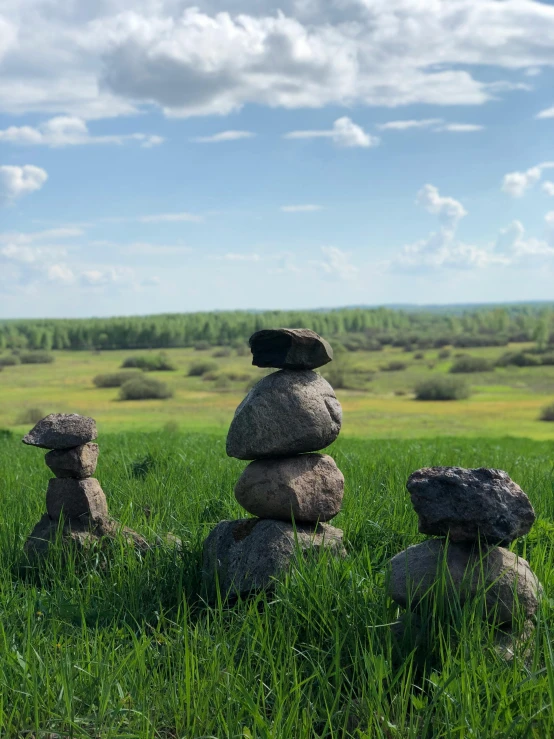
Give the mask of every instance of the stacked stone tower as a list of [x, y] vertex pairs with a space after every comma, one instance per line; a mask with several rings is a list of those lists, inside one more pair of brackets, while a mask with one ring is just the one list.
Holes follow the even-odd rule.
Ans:
[[236, 499], [254, 518], [220, 522], [207, 538], [204, 547], [203, 573], [208, 597], [214, 599], [218, 583], [222, 596], [234, 596], [272, 587], [274, 579], [288, 566], [298, 547], [305, 551], [324, 547], [341, 556], [345, 554], [342, 542], [342, 531], [327, 524], [340, 510], [343, 496], [344, 478], [331, 456], [316, 453], [335, 441], [341, 428], [342, 410], [333, 390], [326, 380], [313, 370], [332, 360], [332, 348], [317, 333], [307, 329], [258, 330], [250, 339], [254, 366], [280, 370], [268, 375], [255, 385], [237, 409], [229, 430], [226, 447], [228, 455], [243, 460], [254, 460], [245, 469], [235, 487]]
[[[97, 479], [92, 477], [96, 469], [98, 457], [98, 445], [91, 442], [98, 437], [94, 419], [74, 414], [52, 414], [40, 420], [22, 440], [26, 444], [50, 450], [45, 456], [45, 462], [55, 476], [49, 480], [46, 496], [46, 512], [31, 533], [25, 545], [25, 551], [30, 558], [45, 555], [51, 542], [55, 539], [61, 518], [63, 518], [63, 538], [79, 544], [106, 536], [113, 536], [117, 527], [116, 522], [109, 518], [106, 497]], [[123, 534], [135, 544], [143, 549], [147, 544], [137, 533], [123, 528]]]
[[530, 531], [535, 519], [535, 512], [526, 494], [504, 471], [493, 469], [466, 469], [455, 467], [422, 468], [411, 475], [407, 483], [412, 503], [419, 518], [419, 533], [440, 537], [412, 546], [393, 557], [390, 563], [389, 595], [400, 605], [418, 612], [442, 565], [448, 570], [447, 593], [457, 590], [461, 602], [484, 593], [487, 618], [508, 629], [513, 628], [516, 609], [521, 608], [528, 626], [537, 609], [542, 587], [526, 561], [503, 547]]

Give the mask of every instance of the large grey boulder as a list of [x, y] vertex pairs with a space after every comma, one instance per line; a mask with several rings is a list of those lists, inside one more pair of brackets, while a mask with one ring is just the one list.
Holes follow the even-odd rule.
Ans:
[[45, 461], [47, 465], [58, 478], [71, 478], [80, 479], [91, 477], [94, 473], [96, 469], [99, 451], [97, 443], [89, 443], [66, 450], [52, 450], [45, 455]]
[[58, 520], [63, 513], [65, 519], [75, 519], [86, 518], [92, 520], [107, 517], [108, 511], [106, 497], [98, 481], [93, 478], [81, 479], [83, 480], [51, 478], [48, 485], [46, 499], [47, 513], [52, 520]]
[[516, 538], [528, 533], [535, 520], [535, 512], [526, 494], [504, 471], [484, 468], [474, 469], [465, 469], [457, 467], [434, 467], [419, 469], [411, 475], [407, 483], [413, 506], [419, 517], [419, 533], [448, 537], [454, 542], [474, 541], [478, 538], [492, 544], [508, 544]]
[[434, 539], [410, 547], [393, 557], [389, 564], [388, 594], [401, 606], [417, 610], [433, 585], [437, 583], [438, 577], [445, 577], [446, 597], [459, 597], [462, 604], [469, 598], [484, 597], [488, 616], [501, 624], [511, 623], [518, 604], [527, 618], [532, 617], [537, 609], [542, 587], [526, 561], [508, 550], [500, 547], [483, 550], [476, 545], [446, 543], [445, 539]]
[[342, 542], [342, 531], [327, 524], [294, 526], [287, 522], [253, 518], [233, 521], [222, 521], [212, 531], [204, 542], [203, 559], [203, 579], [206, 596], [211, 601], [216, 600], [218, 584], [222, 597], [244, 595], [264, 589], [271, 590], [275, 584], [275, 579], [289, 567], [297, 554], [317, 554], [325, 548], [334, 555], [342, 557], [346, 555]]
[[97, 438], [97, 431], [94, 419], [76, 414], [51, 414], [38, 422], [29, 433], [24, 436], [22, 441], [26, 444], [48, 449], [66, 449], [83, 445]]
[[286, 458], [257, 460], [249, 464], [237, 482], [235, 488], [235, 496], [240, 505], [253, 515], [264, 518], [301, 522], [329, 521], [340, 511], [344, 488], [344, 478], [333, 459], [329, 455], [315, 454], [305, 454]]
[[320, 450], [332, 443], [338, 437], [342, 420], [342, 410], [332, 388], [324, 378], [312, 371], [281, 370], [265, 377], [253, 387], [237, 409], [228, 433], [226, 449], [229, 456], [247, 460], [252, 459], [288, 456]]
[[249, 342], [253, 356], [252, 365], [265, 368], [269, 367], [285, 369], [302, 370], [315, 369], [333, 360], [333, 352], [331, 346], [315, 332], [309, 329], [294, 329], [280, 328], [259, 330], [250, 337]]

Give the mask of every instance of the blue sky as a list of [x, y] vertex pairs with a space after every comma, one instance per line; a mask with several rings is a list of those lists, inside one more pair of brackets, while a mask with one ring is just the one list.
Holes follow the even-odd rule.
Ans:
[[278, 7], [263, 0], [216, 0], [190, 5], [179, 0], [26, 0], [0, 0], [0, 317], [105, 315], [241, 308], [309, 308], [358, 304], [483, 302], [554, 299], [554, 4], [531, 0], [287, 0]]

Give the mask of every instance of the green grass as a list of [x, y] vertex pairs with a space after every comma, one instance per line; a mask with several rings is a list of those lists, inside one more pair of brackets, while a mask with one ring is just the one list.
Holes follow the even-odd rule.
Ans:
[[[157, 433], [101, 433], [97, 475], [107, 495], [111, 513], [153, 541], [169, 530], [185, 541], [182, 556], [163, 546], [141, 559], [122, 544], [105, 559], [70, 560], [64, 565], [56, 556], [34, 577], [16, 574], [24, 539], [43, 511], [48, 473], [41, 450], [24, 447], [16, 436], [0, 435], [0, 737], [69, 737], [190, 739], [255, 737], [259, 739], [311, 738], [512, 739], [554, 736], [554, 632], [551, 603], [554, 596], [554, 476], [552, 443], [517, 439], [454, 438], [403, 440], [341, 438], [329, 449], [347, 478], [344, 507], [334, 523], [344, 529], [349, 556], [343, 561], [309, 562], [298, 567], [278, 586], [277, 593], [234, 605], [209, 607], [200, 598], [201, 542], [217, 521], [243, 515], [231, 491], [245, 463], [225, 457], [224, 435]], [[449, 628], [430, 619], [429, 640], [417, 649], [394, 650], [388, 626], [399, 614], [384, 591], [385, 561], [408, 545], [421, 540], [404, 482], [415, 468], [435, 464], [503, 467], [528, 493], [540, 519], [533, 532], [513, 547], [529, 561], [547, 590], [526, 657], [520, 650], [509, 664], [494, 651], [495, 630], [479, 619], [479, 602], [456, 609]]]

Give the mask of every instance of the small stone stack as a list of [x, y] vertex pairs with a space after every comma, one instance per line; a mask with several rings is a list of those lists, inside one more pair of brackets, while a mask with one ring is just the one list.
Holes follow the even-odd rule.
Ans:
[[436, 580], [442, 562], [450, 574], [447, 591], [452, 588], [458, 592], [461, 603], [484, 592], [487, 617], [507, 629], [512, 629], [517, 609], [521, 609], [527, 621], [535, 614], [542, 588], [527, 562], [504, 547], [530, 530], [535, 520], [535, 512], [526, 494], [504, 471], [485, 468], [434, 467], [417, 470], [406, 482], [413, 506], [419, 517], [419, 533], [440, 537], [408, 548], [394, 557], [390, 563], [389, 595], [400, 605], [418, 611], [428, 591]]
[[234, 487], [236, 499], [254, 518], [220, 522], [205, 540], [203, 573], [208, 599], [214, 600], [218, 582], [222, 596], [234, 596], [272, 587], [274, 579], [290, 564], [297, 546], [306, 551], [324, 548], [343, 557], [342, 531], [327, 524], [341, 509], [345, 479], [330, 455], [313, 454], [331, 444], [338, 437], [342, 420], [342, 410], [331, 386], [313, 370], [331, 361], [333, 356], [331, 346], [316, 333], [307, 329], [276, 329], [257, 331], [249, 340], [255, 366], [280, 370], [267, 376], [255, 385], [237, 409], [229, 430], [226, 447], [228, 456], [251, 461]]
[[[91, 442], [98, 437], [94, 419], [76, 414], [52, 414], [39, 421], [23, 439], [23, 443], [50, 450], [45, 456], [45, 462], [56, 477], [49, 480], [46, 498], [46, 512], [31, 533], [25, 545], [25, 551], [30, 558], [45, 555], [58, 530], [59, 522], [63, 516], [63, 538], [81, 545], [104, 536], [113, 536], [117, 528], [116, 522], [109, 518], [106, 497], [97, 479], [92, 477], [96, 469], [98, 457], [98, 445]], [[123, 534], [135, 544], [143, 549], [147, 544], [139, 535], [125, 528]]]

